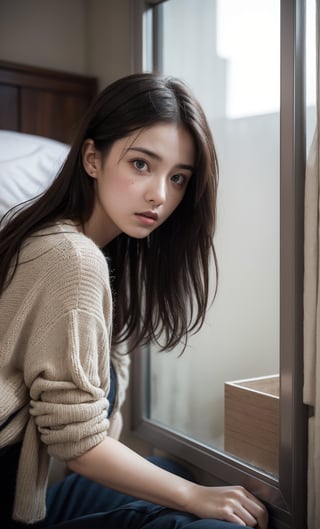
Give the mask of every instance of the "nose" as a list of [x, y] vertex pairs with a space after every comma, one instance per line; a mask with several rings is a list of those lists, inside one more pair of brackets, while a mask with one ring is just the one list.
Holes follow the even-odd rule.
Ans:
[[159, 178], [154, 177], [149, 183], [145, 196], [147, 202], [151, 203], [154, 206], [160, 206], [165, 202], [166, 198], [166, 178], [162, 177], [157, 177]]

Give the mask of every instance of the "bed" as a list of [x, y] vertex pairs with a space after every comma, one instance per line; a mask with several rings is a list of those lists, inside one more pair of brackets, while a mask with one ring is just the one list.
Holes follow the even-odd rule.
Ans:
[[85, 111], [97, 92], [97, 81], [94, 77], [71, 74], [64, 72], [0, 61], [0, 218], [10, 208], [41, 193], [51, 182], [65, 158], [77, 126]]

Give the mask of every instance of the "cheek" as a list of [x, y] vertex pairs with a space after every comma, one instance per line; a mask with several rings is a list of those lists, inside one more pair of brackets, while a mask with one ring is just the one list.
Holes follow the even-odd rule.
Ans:
[[122, 197], [129, 193], [132, 193], [135, 189], [134, 181], [130, 178], [125, 178], [120, 175], [113, 175], [113, 178], [109, 178], [104, 180], [103, 185], [103, 190], [104, 194], [111, 194], [112, 196], [121, 195]]
[[128, 192], [133, 191], [138, 187], [137, 183], [133, 177], [132, 176], [128, 176], [120, 173], [113, 181], [113, 186], [117, 188], [123, 192], [128, 191]]

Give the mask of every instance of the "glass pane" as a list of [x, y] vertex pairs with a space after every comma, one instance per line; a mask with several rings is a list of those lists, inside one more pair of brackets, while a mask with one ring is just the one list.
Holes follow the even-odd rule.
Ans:
[[[249, 462], [277, 475], [278, 451], [279, 293], [279, 139], [280, 71], [280, 2], [275, 0], [170, 0], [162, 5], [163, 20], [162, 67], [163, 73], [180, 77], [191, 87], [205, 109], [215, 140], [220, 168], [218, 204], [218, 223], [215, 241], [219, 264], [219, 284], [217, 298], [207, 314], [206, 323], [200, 332], [190, 340], [190, 345], [180, 358], [177, 352], [159, 354], [151, 351], [150, 418], [186, 435], [222, 450], [226, 449], [241, 459], [248, 459], [246, 450], [250, 444]], [[249, 417], [248, 397], [260, 412], [254, 417]], [[235, 381], [247, 381], [234, 385], [225, 385]]]

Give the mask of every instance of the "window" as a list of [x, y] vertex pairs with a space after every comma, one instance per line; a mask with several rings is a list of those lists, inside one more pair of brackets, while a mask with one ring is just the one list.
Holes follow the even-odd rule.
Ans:
[[[201, 11], [198, 0], [168, 0], [154, 8], [144, 3], [144, 68], [183, 78], [201, 102], [208, 116], [215, 140], [220, 164], [218, 224], [216, 239], [220, 276], [218, 296], [208, 315], [207, 323], [181, 358], [174, 353], [158, 355], [156, 351], [142, 351], [133, 362], [134, 378], [141, 390], [134, 407], [134, 427], [139, 434], [158, 446], [184, 458], [209, 473], [216, 482], [240, 483], [259, 491], [261, 498], [270, 504], [274, 526], [302, 529], [305, 525], [305, 497], [301, 497], [301, 491], [305, 491], [306, 445], [306, 413], [302, 403], [302, 313], [303, 199], [305, 156], [305, 135], [311, 136], [314, 111], [312, 75], [308, 74], [308, 121], [305, 120], [304, 93], [304, 35], [308, 35], [307, 56], [312, 58], [314, 31], [305, 32], [305, 16], [311, 29], [314, 1], [305, 2], [281, 0], [201, 0]], [[225, 449], [225, 382], [277, 378], [279, 394], [278, 406], [279, 420], [276, 468]]]

